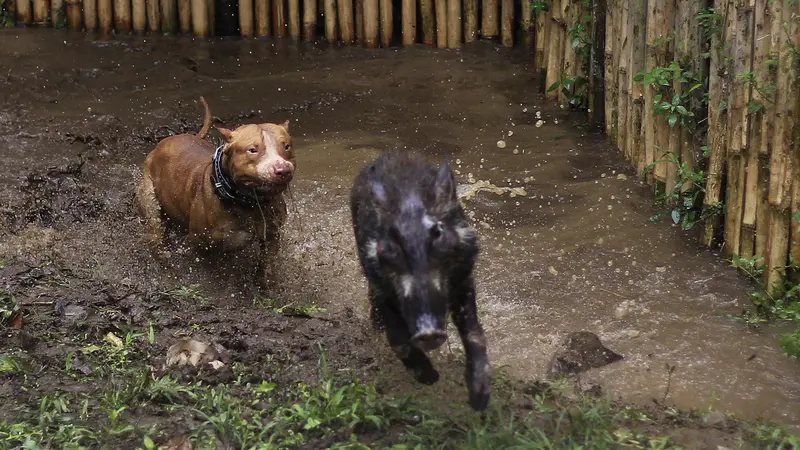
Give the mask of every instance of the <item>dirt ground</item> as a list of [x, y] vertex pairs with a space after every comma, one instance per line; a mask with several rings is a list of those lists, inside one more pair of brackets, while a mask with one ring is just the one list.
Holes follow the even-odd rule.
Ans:
[[[282, 386], [318, 383], [321, 348], [331, 373], [349, 373], [377, 384], [382, 395], [430, 397], [458, 403], [466, 400], [459, 345], [455, 339], [436, 360], [444, 375], [436, 387], [415, 386], [366, 321], [364, 283], [360, 280], [346, 212], [349, 183], [355, 171], [382, 150], [396, 145], [416, 148], [435, 158], [456, 159], [460, 183], [473, 183], [502, 163], [514, 165], [510, 151], [484, 164], [486, 142], [513, 141], [506, 118], [493, 113], [512, 104], [519, 110], [510, 120], [535, 133], [537, 118], [517, 105], [536, 104], [549, 123], [560, 121], [571, 129], [570, 145], [588, 138], [581, 118], [542, 102], [525, 53], [508, 53], [483, 43], [461, 53], [423, 49], [371, 52], [361, 49], [232, 40], [201, 44], [187, 39], [120, 39], [102, 42], [57, 31], [2, 31], [0, 87], [0, 251], [0, 289], [4, 306], [15, 301], [23, 311], [20, 329], [2, 329], [0, 349], [32, 365], [26, 375], [0, 377], [0, 397], [12, 406], [0, 410], [0, 418], [8, 424], [28, 419], [41, 397], [62, 393], [96, 396], [108, 391], [108, 367], [120, 362], [148, 366], [152, 377], [170, 374], [187, 384], [201, 380], [211, 386], [272, 381]], [[563, 180], [620, 180], [633, 176], [622, 160], [594, 148], [569, 150], [555, 167], [541, 168], [562, 137], [543, 135], [541, 141], [525, 144], [520, 152], [541, 152], [516, 172], [492, 180], [503, 187], [525, 187], [528, 192], [518, 198], [481, 193], [468, 209], [487, 233], [483, 282], [485, 323], [497, 345], [491, 356], [515, 378], [540, 367], [555, 340], [524, 314], [540, 315], [577, 294], [596, 296], [592, 307], [571, 303], [550, 317], [571, 327], [602, 321], [597, 308], [619, 309], [618, 290], [636, 287], [658, 296], [689, 282], [677, 275], [640, 276], [637, 284], [624, 282], [606, 261], [628, 247], [625, 238], [602, 251], [590, 247], [603, 235], [609, 244], [617, 239], [600, 228], [630, 223], [650, 214], [646, 190], [630, 181], [614, 205], [626, 212], [580, 231], [559, 225], [570, 205], [580, 204], [586, 221], [598, 216], [585, 202], [608, 191], [565, 192]], [[248, 255], [210, 267], [195, 263], [191, 251], [179, 252], [171, 268], [158, 267], [147, 252], [132, 200], [144, 156], [163, 136], [200, 129], [199, 95], [206, 97], [219, 124], [291, 120], [299, 171], [290, 199], [291, 213], [280, 291], [266, 295], [239, 274], [253, 262]], [[692, 406], [698, 390], [763, 375], [753, 390], [746, 384], [724, 394], [746, 419], [748, 407], [768, 417], [798, 422], [796, 366], [766, 344], [775, 334], [756, 336], [699, 312], [691, 301], [680, 305], [687, 315], [703, 315], [713, 332], [735, 334], [742, 346], [722, 351], [742, 360], [757, 352], [759, 366], [737, 366], [738, 380], [731, 380], [719, 364], [693, 375], [699, 356], [688, 352], [686, 377], [673, 388], [680, 407]], [[749, 431], [732, 417], [709, 425], [702, 416], [670, 415], [669, 403], [659, 405], [646, 432], [670, 436], [687, 448], [733, 448]], [[729, 312], [739, 310], [748, 285], [712, 263], [712, 256], [696, 254], [672, 229], [663, 226], [653, 238], [653, 249], [692, 253], [686, 273], [713, 280], [703, 289], [688, 288], [680, 295], [698, 297], [714, 291], [714, 306]], [[225, 368], [218, 371], [163, 368], [169, 347], [185, 337], [218, 345]], [[603, 387], [630, 384], [645, 405], [663, 388], [662, 361], [656, 356], [657, 369], [613, 369], [593, 375]], [[139, 408], [126, 414], [126, 423], [158, 423], [163, 436], [178, 436], [198, 427], [197, 419], [155, 408]], [[630, 324], [600, 329], [625, 353], [658, 354], [683, 331], [665, 326], [665, 342], [653, 331], [647, 344], [634, 342]], [[557, 262], [565, 259], [595, 264], [598, 278], [609, 278], [609, 289], [583, 285], [586, 270]], [[117, 346], [131, 354], [92, 352], [116, 341], [108, 333], [127, 341]], [[497, 299], [512, 292], [517, 299], [536, 295], [545, 300], [533, 305]], [[666, 321], [682, 322], [660, 304], [647, 304]], [[649, 265], [647, 244], [640, 243], [640, 267]], [[571, 281], [542, 279], [557, 271], [571, 275]], [[383, 445], [401, 441], [391, 433], [375, 441]], [[696, 351], [705, 334], [681, 345]], [[526, 260], [507, 255], [537, 248]], [[139, 435], [118, 448], [142, 445]], [[527, 409], [513, 402], [501, 404], [517, 412]], [[639, 334], [655, 323], [635, 322]], [[323, 448], [326, 441], [306, 442], [307, 448]], [[512, 271], [514, 278], [501, 283], [497, 276]], [[547, 171], [557, 172], [561, 178], [547, 179]], [[501, 75], [495, 64], [509, 64]], [[581, 222], [577, 213], [567, 223]]]

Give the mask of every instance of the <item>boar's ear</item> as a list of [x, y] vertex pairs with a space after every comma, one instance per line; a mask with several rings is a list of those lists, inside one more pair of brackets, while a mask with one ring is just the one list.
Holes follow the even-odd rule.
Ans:
[[215, 127], [219, 133], [223, 135], [226, 140], [230, 140], [232, 133], [232, 131], [226, 128], [222, 127]]
[[445, 160], [438, 171], [435, 182], [435, 193], [436, 203], [440, 205], [445, 205], [456, 201], [456, 193], [454, 176], [449, 164], [449, 161]]

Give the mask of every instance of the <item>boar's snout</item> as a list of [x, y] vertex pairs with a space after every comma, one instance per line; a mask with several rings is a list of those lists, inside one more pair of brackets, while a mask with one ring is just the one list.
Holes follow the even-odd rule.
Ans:
[[412, 345], [426, 352], [431, 351], [441, 346], [447, 338], [446, 333], [433, 317], [429, 314], [424, 314], [417, 319], [416, 324], [417, 331], [411, 338]]

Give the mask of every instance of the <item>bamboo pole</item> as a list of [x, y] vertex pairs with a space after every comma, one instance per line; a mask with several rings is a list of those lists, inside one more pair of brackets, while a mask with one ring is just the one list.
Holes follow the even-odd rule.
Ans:
[[630, 95], [630, 76], [628, 68], [631, 56], [631, 35], [632, 29], [629, 17], [629, 8], [623, 6], [617, 14], [619, 18], [618, 34], [620, 43], [618, 49], [619, 56], [617, 69], [618, 73], [618, 93], [616, 107], [618, 114], [617, 139], [617, 145], [629, 162], [631, 159], [631, 151], [627, 137], [628, 135], [628, 106]]
[[[192, 10], [197, 8], [194, 5], [194, 0], [178, 0], [178, 7], [179, 27], [181, 34], [188, 34], [192, 32], [194, 23], [192, 15]], [[204, 12], [208, 12], [204, 0], [202, 5]], [[197, 13], [201, 14], [205, 15], [205, 13]]]
[[50, 5], [48, 0], [33, 0], [33, 21], [37, 23], [45, 23], [49, 21], [49, 17]]
[[57, 28], [61, 28], [67, 24], [66, 11], [66, 5], [64, 0], [52, 0], [50, 3], [50, 20], [53, 27]]
[[[670, 193], [673, 191], [677, 182], [677, 168], [680, 163], [682, 143], [681, 125], [680, 121], [670, 128], [668, 123], [667, 149], [672, 156], [674, 163], [669, 163], [665, 164], [666, 171], [665, 178], [665, 192]], [[686, 41], [683, 35], [683, 29], [687, 26], [688, 16], [688, 2], [676, 2], [675, 24], [674, 33], [676, 45], [676, 49], [681, 47], [685, 50], [690, 43]], [[682, 83], [675, 79], [672, 84], [673, 90], [679, 97], [682, 93]], [[683, 60], [681, 52], [676, 50], [671, 59], [678, 64], [682, 64]]]
[[[646, 167], [651, 165], [656, 159], [660, 155], [656, 155], [656, 118], [653, 114], [652, 108], [655, 96], [656, 95], [652, 86], [647, 86], [644, 92], [643, 117], [644, 137], [645, 137], [644, 150], [644, 164]], [[659, 37], [659, 15], [660, 11], [663, 6], [663, 1], [656, 0], [648, 2], [647, 19], [647, 49], [645, 62], [646, 72], [652, 72], [658, 65], [657, 50], [653, 47]], [[653, 182], [653, 175], [651, 171], [647, 177], [648, 182]]]
[[323, 4], [324, 8], [325, 28], [325, 34], [327, 42], [334, 42], [337, 40], [338, 32], [337, 28], [336, 5], [336, 0], [324, 0]]
[[111, 35], [113, 28], [113, 13], [112, 0], [97, 0], [97, 6], [99, 29], [101, 36], [105, 38]]
[[[338, 7], [339, 29], [340, 31], [341, 41], [347, 44], [352, 43], [355, 39], [354, 35], [353, 6], [352, 0], [337, 0]], [[403, 8], [404, 32], [404, 40], [406, 35], [405, 26], [406, 6], [405, 2], [411, 2], [413, 6], [415, 0], [404, 0]], [[416, 20], [416, 16], [414, 12], [411, 19], [414, 30], [414, 34], [412, 34], [412, 42], [415, 34]]]
[[271, 36], [272, 21], [270, 0], [254, 0], [255, 18], [255, 34], [259, 37]]
[[[300, 0], [288, 0], [288, 14], [289, 18], [288, 23], [288, 31], [289, 35], [292, 39], [299, 40], [301, 35], [300, 20]], [[352, 3], [351, 8], [352, 10]]]
[[132, 29], [131, 4], [131, 0], [115, 0], [113, 9], [115, 21], [115, 29], [117, 33], [130, 33]]
[[345, 43], [349, 44], [354, 41], [353, 8], [352, 0], [338, 0], [336, 3], [338, 8], [337, 12], [340, 40]]
[[520, 9], [520, 22], [522, 34], [522, 45], [527, 48], [532, 47], [534, 42], [533, 38], [534, 28], [534, 24], [532, 14], [531, 1], [522, 1]]
[[208, 37], [210, 33], [208, 19], [208, 9], [207, 0], [190, 0], [190, 6], [189, 15], [191, 19], [191, 29], [196, 37]]
[[[747, 162], [744, 196], [740, 255], [744, 258], [750, 259], [756, 256], [762, 256], [758, 252], [756, 242], [758, 232], [766, 233], [765, 229], [758, 229], [758, 216], [760, 211], [764, 216], [763, 191], [764, 180], [760, 177], [762, 164], [759, 158], [761, 149], [763, 116], [763, 109], [753, 112], [749, 127], [750, 139], [746, 154]], [[753, 52], [752, 56], [753, 72], [757, 78], [766, 79], [766, 61], [768, 57], [769, 43], [765, 35], [765, 22], [767, 6], [766, 2], [755, 6], [754, 17], [753, 35], [751, 39]], [[763, 106], [765, 101], [759, 89], [751, 89], [751, 103]]]
[[[746, 165], [748, 156], [747, 127], [748, 122], [747, 107], [750, 92], [749, 85], [743, 81], [738, 79], [733, 83], [728, 118], [728, 182], [726, 191], [725, 240], [725, 246], [726, 254], [741, 254], [742, 225], [745, 197]], [[747, 0], [736, 0], [734, 29], [733, 54], [733, 74], [737, 79], [741, 75], [751, 71], [752, 27], [752, 10], [745, 8]], [[752, 254], [752, 249], [746, 253]]]
[[[498, 34], [498, 20], [497, 16], [498, 12], [498, 0], [483, 0], [482, 19], [481, 34], [482, 38], [495, 38]], [[554, 0], [553, 3], [560, 3], [561, 0]], [[550, 6], [555, 8], [555, 5]]]
[[146, 0], [132, 0], [132, 28], [134, 32], [138, 34], [142, 34], [146, 31], [147, 27]]
[[276, 37], [282, 38], [286, 36], [288, 31], [287, 16], [287, 11], [286, 0], [272, 0], [272, 26]]
[[83, 25], [82, 11], [82, 7], [81, 0], [68, 0], [66, 4], [66, 13], [68, 26], [72, 29], [77, 31], [82, 29]]
[[[304, 0], [303, 22], [304, 38], [307, 41], [312, 42], [316, 40], [317, 12], [317, 0]], [[368, 0], [360, 0], [365, 3]]]
[[[573, 79], [576, 73], [577, 60], [577, 56], [572, 44], [572, 39], [567, 32], [567, 36], [563, 43], [561, 50], [563, 54], [563, 67], [562, 71], [566, 74], [566, 79]], [[573, 28], [579, 18], [579, 13], [580, 3], [573, 3], [565, 0], [562, 4], [564, 10], [564, 16], [567, 30]], [[505, 17], [504, 8], [507, 0], [502, 0], [501, 11], [502, 22], [503, 26], [501, 31], [501, 35], [505, 45], [505, 39], [506, 35], [505, 28]], [[563, 90], [559, 89], [558, 94], [558, 103], [561, 105], [566, 105], [568, 101], [567, 97]], [[606, 27], [611, 20], [611, 10], [615, 0], [610, 0], [606, 20]], [[614, 40], [612, 38], [604, 41], [609, 44]], [[608, 76], [608, 67], [606, 67], [606, 72], [604, 77]], [[606, 35], [611, 36], [611, 34]]]
[[[790, 224], [791, 229], [790, 242], [790, 262], [792, 263], [793, 281], [800, 282], [800, 220], [796, 220], [800, 217], [800, 81], [796, 75], [793, 81], [794, 95], [793, 120], [794, 127], [793, 132], [794, 147], [791, 152], [793, 156], [793, 189], [791, 210], [793, 215]], [[797, 20], [800, 15], [800, 4], [795, 4], [796, 7], [794, 28], [790, 28], [789, 32], [794, 36], [793, 48], [800, 48], [800, 39]]]
[[[682, 41], [686, 43], [686, 51], [694, 72], [698, 74], [700, 79], [704, 79], [708, 76], [703, 54], [706, 50], [705, 45], [698, 34], [699, 24], [698, 15], [702, 8], [707, 7], [709, 0], [704, 0], [697, 2], [688, 2], [687, 22], [682, 28]], [[689, 171], [695, 171], [697, 164], [696, 150], [705, 145], [705, 141], [695, 136], [688, 129], [684, 128], [681, 131], [682, 144], [681, 153], [681, 161]], [[696, 95], [691, 98], [692, 109], [699, 111], [703, 110], [702, 100]], [[681, 189], [683, 193], [695, 186], [690, 180], [686, 180]]]
[[7, 14], [10, 19], [16, 22], [18, 18], [16, 8], [17, 10], [17, 0], [6, 0], [4, 4], [5, 4]]
[[439, 48], [447, 48], [447, 0], [435, 0], [436, 31], [436, 46]]
[[721, 108], [728, 101], [728, 83], [724, 78], [727, 66], [724, 46], [726, 42], [730, 42], [733, 18], [733, 13], [729, 14], [729, 1], [723, 1], [716, 11], [723, 19], [723, 32], [712, 36], [709, 87], [709, 121], [710, 151], [704, 200], [704, 208], [709, 217], [705, 224], [703, 243], [708, 247], [713, 246], [721, 219], [716, 215], [711, 215], [711, 211], [716, 211], [717, 205], [721, 198], [721, 183], [727, 149], [727, 112]]
[[175, 0], [160, 0], [161, 24], [161, 31], [165, 33], [175, 33], [178, 28], [177, 6]]
[[207, 16], [209, 35], [214, 36], [216, 33], [215, 0], [206, 0], [207, 12]]
[[604, 67], [605, 61], [605, 55], [607, 4], [606, 0], [592, 0], [591, 15], [591, 43], [589, 55], [588, 75], [588, 116], [590, 129], [603, 132], [605, 123], [605, 71]]
[[363, 8], [364, 0], [354, 0], [355, 14], [355, 37], [356, 41], [363, 44], [365, 35], [364, 24], [364, 17]]
[[514, 18], [514, 0], [501, 0], [501, 41], [503, 46], [508, 47], [512, 47], [514, 44], [513, 28]]
[[544, 12], [539, 12], [535, 21], [535, 68], [537, 72], [541, 72], [546, 69], [545, 63], [546, 63], [545, 53], [547, 40], [548, 30], [546, 19], [549, 13]]
[[628, 123], [622, 125], [627, 127], [627, 136], [631, 162], [637, 170], [637, 174], [641, 175], [644, 169], [643, 128], [643, 110], [644, 86], [639, 82], [634, 81], [635, 76], [645, 69], [646, 49], [646, 36], [645, 32], [647, 12], [646, 0], [630, 0], [629, 4], [628, 17], [630, 24], [630, 56], [628, 82], [630, 93], [629, 103]]
[[98, 28], [97, 5], [97, 0], [82, 0], [82, 4], [84, 24], [85, 29], [89, 32], [94, 32]]
[[[608, 0], [608, 6], [606, 11], [605, 34], [606, 38], [605, 43], [604, 66], [605, 74], [604, 78], [605, 88], [605, 95], [604, 104], [605, 108], [604, 115], [606, 127], [606, 134], [610, 139], [612, 143], [616, 144], [616, 134], [617, 124], [614, 118], [614, 112], [616, 108], [618, 95], [617, 90], [617, 86], [615, 82], [616, 76], [614, 60], [614, 46], [617, 41], [617, 36], [615, 33], [616, 26], [620, 12], [618, 0]], [[570, 39], [567, 39], [567, 46], [571, 47]]]
[[[799, 88], [794, 59], [781, 52], [778, 65], [778, 74], [775, 133], [773, 137], [770, 172], [769, 203], [773, 212], [769, 239], [767, 245], [766, 269], [765, 274], [767, 287], [772, 293], [786, 277], [786, 264], [789, 257], [792, 196], [793, 192], [792, 181], [797, 170], [793, 166], [798, 156], [792, 154], [792, 148], [795, 144], [794, 140], [794, 118], [792, 109], [796, 103], [795, 97]], [[796, 13], [793, 8], [792, 0], [775, 0], [782, 1], [782, 21], [786, 28], [780, 37], [780, 48], [785, 49], [797, 43], [798, 25], [792, 16]]]
[[[473, 42], [478, 39], [478, 12], [479, 0], [463, 0], [464, 6], [464, 41], [468, 43]], [[430, 0], [426, 0], [428, 1], [430, 4]]]
[[243, 37], [253, 37], [255, 33], [254, 26], [254, 0], [238, 0], [239, 23], [240, 27], [240, 35]]
[[[160, 4], [159, 0], [146, 0], [147, 28], [151, 33], [156, 33], [160, 31]], [[88, 29], [88, 14], [86, 6], [88, 1], [96, 1], [94, 0], [84, 0], [84, 14]]]
[[[436, 24], [435, 26], [434, 4], [434, 0], [420, 0], [420, 11], [422, 27], [423, 40], [423, 44], [429, 46], [434, 46], [435, 32]], [[471, 2], [474, 3], [478, 0], [466, 0], [467, 3]], [[469, 15], [467, 19], [469, 22]]]
[[447, 47], [453, 49], [458, 48], [461, 44], [463, 39], [462, 28], [462, 0], [447, 0], [448, 10], [447, 14], [448, 18], [447, 32]]
[[546, 66], [547, 68], [545, 85], [547, 90], [546, 95], [549, 99], [558, 99], [560, 88], [555, 91], [549, 91], [550, 87], [561, 80], [562, 59], [563, 55], [564, 30], [561, 24], [563, 21], [561, 2], [569, 0], [553, 0], [551, 8], [551, 19], [547, 25], [549, 29], [548, 36], [548, 57]]
[[27, 26], [33, 22], [33, 16], [31, 0], [16, 0], [16, 12], [17, 22]]
[[402, 42], [404, 46], [410, 46], [414, 44], [416, 39], [416, 0], [402, 0], [401, 16], [402, 24]]
[[393, 32], [393, 21], [392, 0], [380, 0], [380, 23], [381, 45], [388, 48], [391, 44]]
[[366, 47], [373, 49], [379, 47], [379, 0], [364, 0], [364, 30], [365, 37], [364, 39]]
[[[674, 31], [675, 27], [674, 22], [675, 16], [674, 3], [670, 0], [657, 0], [658, 10], [656, 15], [657, 19], [658, 34], [659, 38], [670, 36]], [[669, 150], [669, 138], [671, 130], [664, 116], [655, 119], [655, 144], [657, 147], [655, 157], [657, 159], [662, 159], [664, 152]], [[661, 45], [657, 46], [657, 64], [662, 67], [666, 67], [673, 60], [674, 50], [674, 40], [666, 39]], [[655, 165], [654, 175], [655, 179], [660, 182], [665, 182], [668, 168], [672, 163], [664, 162]], [[651, 115], [653, 114], [651, 107]]]

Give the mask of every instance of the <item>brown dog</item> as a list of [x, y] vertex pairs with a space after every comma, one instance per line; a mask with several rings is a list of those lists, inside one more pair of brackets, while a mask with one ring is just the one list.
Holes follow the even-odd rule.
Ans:
[[185, 134], [164, 138], [148, 155], [144, 164], [143, 176], [136, 193], [136, 202], [146, 230], [149, 249], [158, 261], [164, 263], [170, 254], [163, 249], [165, 230], [164, 218], [187, 229], [189, 243], [202, 250], [227, 252], [239, 250], [257, 240], [262, 253], [256, 268], [260, 275], [267, 276], [272, 264], [264, 265], [264, 259], [273, 257], [278, 250], [280, 230], [287, 216], [287, 210], [283, 195], [293, 177], [296, 165], [291, 146], [291, 137], [288, 131], [289, 121], [279, 124], [268, 123], [243, 125], [232, 131], [225, 128], [215, 127], [225, 138], [225, 144], [216, 150], [204, 139], [211, 127], [211, 114], [204, 97], [199, 97], [205, 112], [203, 127], [197, 135]]

